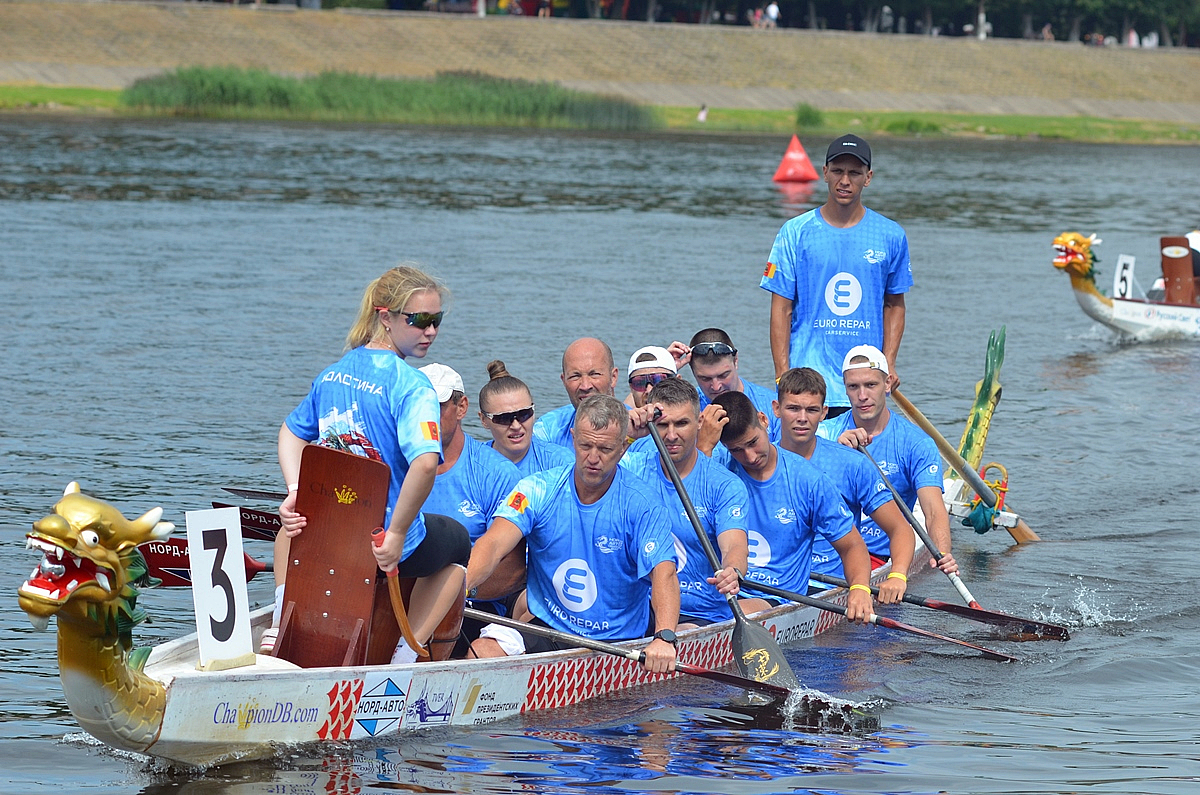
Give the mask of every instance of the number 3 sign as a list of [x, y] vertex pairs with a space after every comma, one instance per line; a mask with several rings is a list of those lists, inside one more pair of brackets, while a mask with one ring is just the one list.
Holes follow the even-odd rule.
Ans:
[[237, 507], [186, 512], [186, 520], [194, 605], [197, 624], [200, 661], [197, 667], [202, 670], [220, 670], [254, 664], [255, 660], [252, 644], [239, 512]]

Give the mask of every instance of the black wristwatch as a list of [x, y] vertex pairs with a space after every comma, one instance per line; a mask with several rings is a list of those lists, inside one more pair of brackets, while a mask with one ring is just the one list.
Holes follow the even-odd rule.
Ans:
[[664, 641], [674, 646], [677, 644], [677, 635], [672, 629], [663, 629], [656, 632], [653, 637]]

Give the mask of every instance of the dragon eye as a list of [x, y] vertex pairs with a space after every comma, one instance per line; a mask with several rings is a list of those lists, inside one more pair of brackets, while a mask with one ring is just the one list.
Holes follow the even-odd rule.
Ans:
[[84, 530], [80, 536], [84, 543], [89, 547], [94, 547], [98, 545], [100, 540], [98, 535], [95, 531], [89, 530]]

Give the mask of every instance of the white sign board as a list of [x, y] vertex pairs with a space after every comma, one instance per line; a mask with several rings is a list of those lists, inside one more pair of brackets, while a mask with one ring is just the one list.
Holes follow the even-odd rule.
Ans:
[[1114, 275], [1113, 292], [1113, 297], [1124, 299], [1133, 299], [1133, 274], [1135, 262], [1135, 256], [1121, 254], [1118, 259]]
[[254, 664], [255, 658], [253, 650], [239, 512], [236, 507], [186, 512], [186, 518], [193, 596], [197, 626], [201, 670], [219, 670]]

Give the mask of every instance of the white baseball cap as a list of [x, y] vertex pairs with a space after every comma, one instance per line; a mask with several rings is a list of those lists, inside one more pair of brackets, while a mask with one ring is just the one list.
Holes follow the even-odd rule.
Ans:
[[[631, 356], [628, 369], [628, 375], [632, 376], [638, 370], [654, 368], [664, 368], [676, 375], [678, 371], [675, 362], [671, 354], [664, 348], [657, 346], [646, 346], [635, 351]], [[650, 353], [654, 358], [638, 362], [638, 358]]]
[[443, 403], [450, 400], [454, 391], [465, 394], [464, 384], [459, 374], [448, 366], [438, 363], [433, 363], [418, 369], [427, 376], [436, 391], [439, 402]]
[[[877, 347], [870, 345], [860, 345], [852, 348], [846, 355], [843, 361], [842, 370], [844, 374], [847, 370], [867, 368], [877, 369], [886, 374], [890, 374], [886, 357]], [[865, 357], [868, 361], [851, 364], [851, 360], [860, 356]]]

